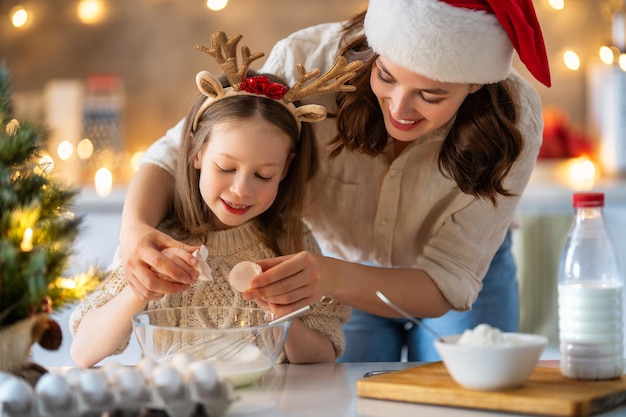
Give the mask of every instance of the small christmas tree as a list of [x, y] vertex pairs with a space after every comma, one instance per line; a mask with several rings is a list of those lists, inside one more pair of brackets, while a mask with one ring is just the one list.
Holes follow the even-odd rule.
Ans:
[[[72, 205], [78, 191], [60, 184], [52, 177], [49, 164], [40, 162], [40, 157], [48, 132], [42, 123], [15, 120], [12, 112], [9, 70], [0, 61], [0, 331], [5, 331], [26, 320], [36, 317], [44, 319], [38, 335], [33, 330], [27, 335], [34, 340], [24, 341], [29, 347], [34, 341], [49, 349], [57, 349], [60, 344], [60, 329], [48, 316], [49, 312], [79, 299], [97, 286], [102, 275], [101, 271], [93, 269], [72, 279], [63, 277], [83, 218], [73, 214]], [[8, 335], [3, 333], [0, 337], [9, 343]], [[7, 352], [1, 351], [0, 356]]]

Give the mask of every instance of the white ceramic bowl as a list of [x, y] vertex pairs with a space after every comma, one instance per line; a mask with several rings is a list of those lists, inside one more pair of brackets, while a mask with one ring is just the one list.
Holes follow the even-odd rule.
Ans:
[[165, 364], [182, 355], [187, 355], [194, 360], [206, 360], [211, 363], [220, 377], [231, 379], [235, 387], [247, 385], [259, 378], [274, 365], [282, 352], [290, 321], [272, 325], [267, 323], [273, 318], [271, 313], [259, 308], [201, 307], [185, 307], [183, 308], [167, 308], [143, 312], [134, 316], [132, 322], [134, 331], [145, 357]]
[[446, 343], [436, 340], [434, 345], [447, 369], [454, 381], [466, 388], [478, 390], [501, 390], [515, 388], [524, 384], [530, 377], [547, 343], [547, 338], [539, 335], [518, 333], [503, 333], [504, 338], [511, 343], [492, 345], [462, 345], [457, 343], [461, 335], [448, 336], [443, 338]]

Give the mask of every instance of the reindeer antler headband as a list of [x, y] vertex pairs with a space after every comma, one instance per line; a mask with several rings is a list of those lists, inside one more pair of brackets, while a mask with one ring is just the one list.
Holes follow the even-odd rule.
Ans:
[[239, 67], [237, 61], [237, 46], [243, 35], [235, 35], [229, 38], [224, 32], [216, 32], [211, 35], [212, 45], [211, 49], [197, 44], [195, 49], [213, 56], [224, 72], [232, 87], [223, 88], [220, 82], [210, 73], [206, 71], [199, 72], [196, 77], [196, 83], [201, 92], [207, 97], [195, 115], [192, 130], [196, 131], [198, 122], [202, 115], [211, 105], [224, 98], [243, 94], [260, 96], [275, 100], [282, 104], [292, 113], [300, 128], [301, 122], [317, 122], [326, 118], [327, 110], [324, 106], [310, 104], [297, 107], [292, 103], [303, 98], [335, 91], [354, 91], [357, 87], [344, 84], [356, 75], [356, 71], [362, 67], [363, 63], [359, 61], [348, 63], [346, 59], [341, 56], [337, 58], [333, 66], [328, 72], [321, 76], [319, 68], [307, 72], [301, 64], [297, 65], [298, 79], [291, 89], [281, 84], [270, 82], [267, 76], [255, 76], [246, 78], [247, 71], [252, 62], [264, 56], [263, 52], [250, 53], [248, 46], [242, 46], [241, 50], [243, 62]]

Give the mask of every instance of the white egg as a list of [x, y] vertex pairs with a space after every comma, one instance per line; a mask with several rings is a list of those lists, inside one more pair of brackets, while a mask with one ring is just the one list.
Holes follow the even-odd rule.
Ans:
[[115, 376], [118, 370], [123, 367], [121, 364], [114, 362], [109, 362], [100, 367], [99, 370], [103, 375], [106, 381], [110, 384], [115, 380]]
[[72, 390], [69, 384], [65, 378], [58, 374], [49, 372], [42, 375], [37, 382], [35, 386], [35, 391], [40, 398], [41, 398], [48, 408], [55, 409], [61, 409], [66, 408], [70, 405], [72, 394]]
[[71, 367], [73, 368], [69, 369], [65, 375], [65, 378], [68, 383], [72, 388], [76, 388], [79, 386], [80, 376], [83, 372], [87, 372], [84, 368], [78, 367]]
[[218, 376], [213, 366], [209, 363], [205, 361], [195, 361], [189, 365], [184, 375], [186, 381], [196, 383], [198, 383], [203, 389], [210, 390], [214, 388], [218, 382]]
[[12, 374], [7, 372], [1, 371], [0, 372], [0, 385], [6, 380], [13, 378], [15, 378], [15, 375]]
[[103, 374], [95, 370], [89, 370], [81, 374], [79, 380], [79, 389], [89, 400], [96, 404], [100, 404], [107, 400], [109, 391], [106, 379]]
[[125, 367], [123, 367], [117, 370], [115, 381], [115, 386], [127, 396], [133, 399], [141, 399], [145, 392], [145, 385], [143, 376], [137, 369]]
[[24, 380], [15, 376], [11, 376], [6, 378], [4, 376], [0, 385], [0, 404], [2, 404], [1, 408], [16, 415], [27, 414], [31, 407], [34, 397], [33, 388]]
[[159, 365], [155, 360], [147, 358], [143, 358], [135, 368], [140, 372], [143, 377], [145, 381], [151, 381], [153, 372], [155, 368]]
[[182, 374], [184, 374], [187, 368], [191, 363], [193, 359], [189, 354], [181, 353], [176, 353], [170, 361], [170, 365], [176, 369]]
[[162, 388], [169, 396], [176, 396], [180, 394], [183, 382], [181, 374], [173, 367], [166, 365], [158, 365], [154, 370], [152, 376], [152, 383], [157, 387]]
[[261, 267], [257, 264], [253, 262], [249, 261], [244, 261], [235, 265], [232, 269], [229, 274], [229, 281], [232, 287], [238, 291], [242, 292], [250, 288], [251, 281], [254, 277], [262, 272]]

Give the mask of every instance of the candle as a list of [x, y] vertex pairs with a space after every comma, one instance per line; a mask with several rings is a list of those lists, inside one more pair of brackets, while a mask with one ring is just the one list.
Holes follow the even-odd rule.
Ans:
[[26, 228], [26, 229], [24, 233], [22, 241], [20, 245], [20, 249], [24, 252], [28, 252], [32, 250], [33, 248], [32, 242], [32, 238], [33, 232], [31, 228]]

